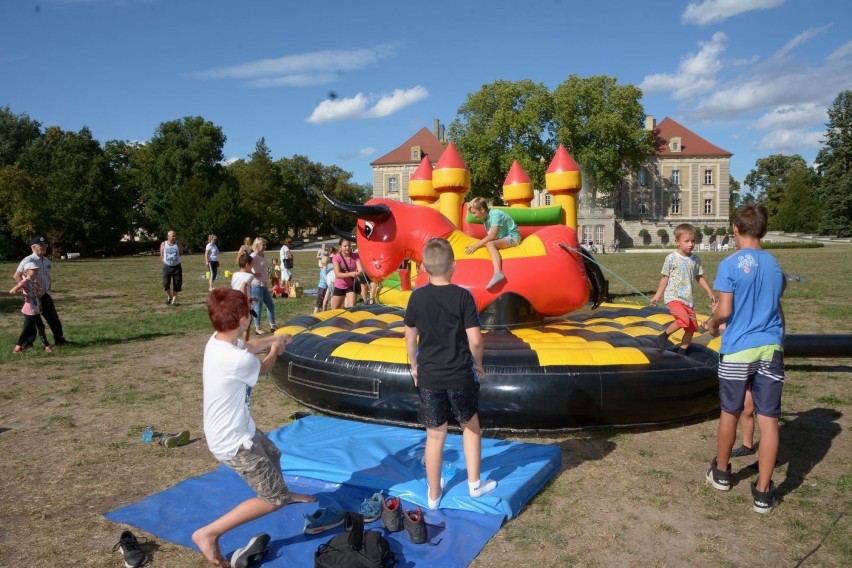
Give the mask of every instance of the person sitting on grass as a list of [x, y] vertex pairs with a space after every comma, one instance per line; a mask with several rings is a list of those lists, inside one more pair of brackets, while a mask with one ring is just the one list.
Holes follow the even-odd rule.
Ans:
[[485, 246], [491, 258], [493, 267], [493, 276], [486, 286], [486, 290], [490, 290], [506, 279], [502, 271], [502, 261], [499, 250], [517, 246], [521, 243], [521, 237], [517, 225], [511, 217], [503, 211], [489, 208], [487, 201], [481, 197], [476, 197], [469, 203], [469, 210], [472, 215], [483, 222], [487, 235], [473, 245], [466, 247], [466, 253], [470, 255], [480, 248]]
[[[314, 496], [290, 492], [284, 481], [280, 462], [281, 452], [255, 424], [249, 412], [248, 393], [260, 376], [269, 372], [293, 336], [283, 333], [246, 342], [240, 339], [251, 323], [249, 297], [234, 289], [216, 288], [208, 295], [207, 306], [209, 316], [215, 331], [206, 344], [203, 360], [203, 411], [204, 433], [210, 451], [215, 458], [235, 471], [257, 494], [193, 533], [192, 540], [210, 564], [221, 567], [229, 566], [218, 546], [219, 539], [227, 531], [278, 510], [287, 504], [316, 501]], [[237, 565], [241, 554], [253, 552], [250, 546], [236, 551], [230, 562]], [[255, 355], [269, 349], [261, 363]]]

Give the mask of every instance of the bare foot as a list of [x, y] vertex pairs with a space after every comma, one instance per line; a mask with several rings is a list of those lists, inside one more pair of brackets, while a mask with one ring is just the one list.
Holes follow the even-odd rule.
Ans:
[[285, 504], [314, 502], [318, 499], [312, 495], [291, 492], [286, 503]]
[[194, 532], [192, 536], [192, 541], [199, 549], [207, 561], [214, 566], [222, 568], [229, 568], [230, 564], [222, 555], [218, 546], [218, 538], [214, 539], [204, 534], [203, 528]]

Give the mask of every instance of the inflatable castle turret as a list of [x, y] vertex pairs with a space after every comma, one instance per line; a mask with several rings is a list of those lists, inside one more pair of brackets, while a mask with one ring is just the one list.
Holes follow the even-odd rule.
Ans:
[[545, 174], [545, 184], [547, 191], [554, 197], [554, 202], [562, 207], [566, 225], [576, 230], [578, 225], [577, 216], [577, 206], [576, 195], [582, 188], [580, 168], [561, 143]]

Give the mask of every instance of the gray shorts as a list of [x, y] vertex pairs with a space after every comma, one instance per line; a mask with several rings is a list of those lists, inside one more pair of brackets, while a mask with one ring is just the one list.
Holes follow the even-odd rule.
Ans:
[[241, 447], [233, 458], [223, 462], [237, 473], [256, 493], [259, 498], [273, 505], [284, 505], [288, 500], [290, 493], [284, 481], [280, 463], [281, 454], [277, 447], [271, 442], [263, 432], [258, 429], [252, 441], [252, 447], [248, 449]]

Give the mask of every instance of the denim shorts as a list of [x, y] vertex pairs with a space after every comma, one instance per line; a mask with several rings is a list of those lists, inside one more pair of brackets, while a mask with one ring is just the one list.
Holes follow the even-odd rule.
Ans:
[[438, 428], [453, 418], [460, 424], [466, 424], [478, 411], [478, 396], [480, 388], [479, 382], [472, 382], [461, 387], [446, 389], [435, 389], [422, 387], [418, 388], [420, 402], [418, 416], [419, 421], [428, 428]]
[[287, 503], [290, 493], [284, 481], [280, 463], [281, 453], [262, 431], [257, 429], [250, 448], [240, 447], [236, 455], [232, 458], [223, 462], [237, 473], [256, 493], [259, 498], [273, 505], [281, 506]]

